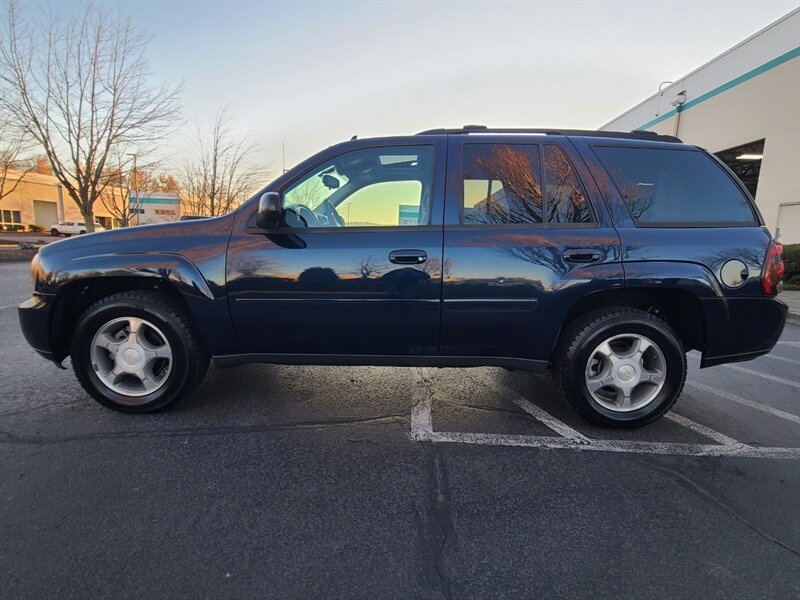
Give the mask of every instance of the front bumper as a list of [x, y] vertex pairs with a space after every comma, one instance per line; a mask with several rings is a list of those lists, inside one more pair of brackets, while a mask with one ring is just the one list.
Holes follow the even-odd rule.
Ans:
[[52, 335], [52, 327], [55, 295], [35, 294], [31, 298], [19, 305], [18, 311], [21, 329], [25, 338], [29, 344], [38, 354], [60, 366], [60, 362], [54, 356], [54, 351]]
[[701, 363], [701, 368], [727, 363], [747, 361], [769, 353], [777, 343], [783, 331], [788, 316], [788, 305], [774, 297], [756, 298], [711, 299], [702, 301], [706, 324], [706, 340]]

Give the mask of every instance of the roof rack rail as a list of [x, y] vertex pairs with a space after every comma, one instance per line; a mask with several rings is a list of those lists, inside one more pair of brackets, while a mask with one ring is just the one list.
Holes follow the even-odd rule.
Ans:
[[490, 128], [484, 125], [467, 125], [461, 128], [443, 128], [431, 129], [420, 132], [415, 135], [460, 134], [528, 134], [591, 137], [619, 138], [682, 143], [680, 139], [674, 136], [659, 134], [655, 132], [644, 130], [635, 130], [631, 132], [624, 132], [592, 130], [558, 129], [501, 128]]

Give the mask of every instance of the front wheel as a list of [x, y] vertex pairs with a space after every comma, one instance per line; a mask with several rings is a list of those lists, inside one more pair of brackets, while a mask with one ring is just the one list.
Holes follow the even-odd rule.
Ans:
[[562, 394], [576, 411], [585, 418], [601, 425], [623, 427], [638, 427], [655, 421], [670, 409], [681, 393], [687, 372], [685, 351], [678, 337], [668, 324], [656, 316], [641, 310], [625, 307], [615, 307], [595, 310], [581, 317], [566, 330], [561, 340], [554, 365], [554, 379]]
[[209, 358], [187, 313], [180, 303], [167, 296], [149, 291], [134, 291], [114, 294], [100, 300], [88, 308], [79, 321], [71, 345], [71, 353], [73, 368], [78, 379], [86, 391], [97, 401], [107, 407], [124, 412], [152, 412], [169, 406], [194, 389], [202, 381], [208, 366]]

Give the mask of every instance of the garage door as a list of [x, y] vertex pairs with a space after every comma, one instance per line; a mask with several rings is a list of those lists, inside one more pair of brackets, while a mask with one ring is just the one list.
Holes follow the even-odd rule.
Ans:
[[58, 222], [57, 204], [53, 202], [33, 200], [35, 224], [48, 228], [53, 224]]
[[777, 225], [780, 230], [780, 241], [784, 244], [791, 244], [800, 242], [800, 203], [788, 203], [780, 205]]

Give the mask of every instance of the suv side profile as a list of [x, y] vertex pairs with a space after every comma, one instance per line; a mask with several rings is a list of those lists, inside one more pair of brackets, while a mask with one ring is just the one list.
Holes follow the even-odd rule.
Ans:
[[495, 366], [539, 372], [550, 370], [562, 395], [581, 416], [601, 425], [633, 427], [650, 423], [668, 411], [681, 393], [687, 372], [686, 351], [701, 351], [701, 367], [751, 359], [771, 351], [783, 331], [788, 307], [776, 298], [783, 274], [781, 246], [774, 241], [747, 190], [715, 156], [672, 137], [648, 133], [491, 129], [470, 125], [462, 129], [439, 129], [405, 137], [353, 140], [326, 149], [281, 176], [234, 212], [221, 217], [117, 230], [49, 244], [33, 259], [34, 294], [18, 308], [23, 332], [34, 350], [59, 365], [69, 355], [76, 375], [87, 392], [106, 407], [129, 412], [148, 412], [169, 406], [201, 383], [211, 358], [220, 367], [249, 363], [466, 367]]

